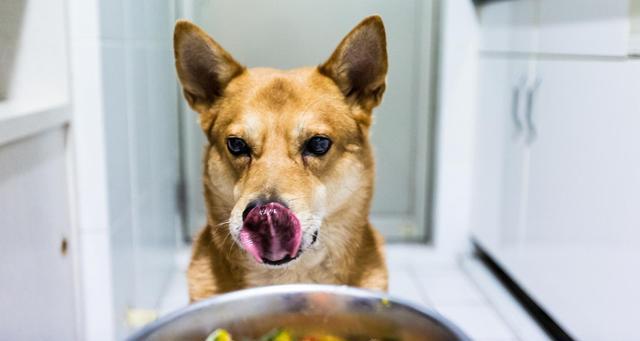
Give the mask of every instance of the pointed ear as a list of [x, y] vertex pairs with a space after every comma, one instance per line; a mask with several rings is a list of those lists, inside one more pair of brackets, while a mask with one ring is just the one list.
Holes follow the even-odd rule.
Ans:
[[229, 82], [244, 71], [244, 67], [235, 61], [228, 52], [227, 52], [201, 29], [189, 21], [181, 20], [176, 23], [174, 33], [174, 53], [176, 70], [183, 89], [184, 95], [190, 106], [196, 111], [208, 109], [222, 94]]
[[388, 67], [386, 45], [386, 38], [384, 26], [382, 20], [379, 16], [372, 16], [366, 18], [355, 27], [341, 42], [328, 60], [318, 67], [319, 72], [332, 79], [333, 79], [348, 100], [359, 105], [364, 109], [369, 111], [380, 103], [385, 89], [385, 80]]

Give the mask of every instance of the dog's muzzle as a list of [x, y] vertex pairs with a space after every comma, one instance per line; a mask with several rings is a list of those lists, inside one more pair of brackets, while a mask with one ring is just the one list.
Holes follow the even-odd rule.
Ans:
[[294, 213], [282, 204], [277, 202], [250, 204], [243, 215], [243, 226], [240, 232], [240, 242], [243, 248], [253, 256], [257, 262], [272, 265], [278, 265], [286, 263], [294, 259], [299, 256], [302, 235], [300, 223]]

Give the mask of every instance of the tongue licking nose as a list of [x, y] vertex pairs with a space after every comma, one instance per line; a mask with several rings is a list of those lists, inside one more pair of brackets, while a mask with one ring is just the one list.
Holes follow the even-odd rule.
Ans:
[[293, 259], [297, 256], [301, 242], [301, 229], [300, 224], [293, 212], [281, 204], [276, 202], [272, 202], [265, 204], [256, 206], [245, 216], [243, 226], [240, 232], [240, 241], [243, 248], [249, 252], [255, 259], [258, 263], [264, 263], [283, 264]]

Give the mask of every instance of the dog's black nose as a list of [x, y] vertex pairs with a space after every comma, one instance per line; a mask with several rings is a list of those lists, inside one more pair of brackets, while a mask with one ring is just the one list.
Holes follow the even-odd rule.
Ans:
[[271, 196], [273, 197], [267, 198], [264, 197], [256, 199], [248, 203], [246, 207], [243, 211], [242, 217], [244, 221], [252, 209], [258, 206], [261, 206], [271, 202], [275, 202], [280, 204], [287, 208], [289, 208], [280, 198], [276, 196]]
[[250, 202], [249, 203], [244, 210], [242, 216], [244, 221], [251, 210], [256, 207], [262, 205], [266, 203], [261, 199], [257, 199]]

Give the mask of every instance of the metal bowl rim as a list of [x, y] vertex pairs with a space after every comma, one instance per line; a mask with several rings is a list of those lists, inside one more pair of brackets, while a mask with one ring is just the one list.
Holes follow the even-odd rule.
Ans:
[[283, 285], [278, 285], [257, 287], [239, 290], [223, 294], [193, 303], [186, 306], [164, 316], [153, 322], [148, 324], [127, 338], [128, 341], [144, 340], [160, 327], [186, 315], [198, 310], [204, 309], [210, 306], [237, 300], [246, 300], [255, 297], [261, 297], [266, 295], [289, 294], [320, 293], [332, 293], [360, 298], [383, 300], [387, 300], [391, 303], [401, 305], [415, 311], [420, 314], [425, 316], [453, 334], [461, 341], [466, 341], [470, 340], [461, 329], [436, 311], [428, 308], [422, 307], [406, 300], [389, 294], [385, 292], [376, 291], [347, 286], [316, 284], [287, 284]]

